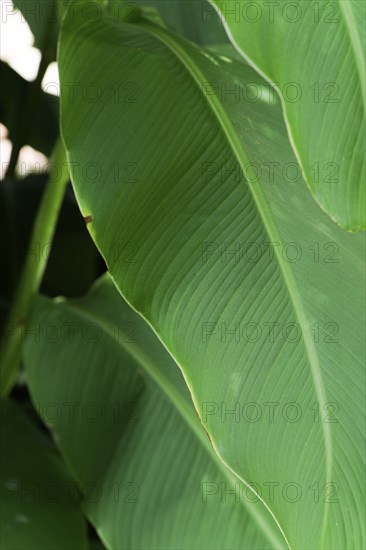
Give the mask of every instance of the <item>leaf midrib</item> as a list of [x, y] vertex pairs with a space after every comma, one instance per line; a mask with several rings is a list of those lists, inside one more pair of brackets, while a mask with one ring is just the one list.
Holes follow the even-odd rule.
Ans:
[[[274, 223], [266, 200], [259, 186], [256, 182], [256, 177], [242, 144], [217, 96], [209, 94], [206, 100], [226, 138], [233, 153], [242, 169], [252, 196], [271, 242], [282, 242]], [[306, 316], [300, 299], [295, 280], [291, 271], [279, 252], [278, 247], [274, 247], [276, 257], [295, 312], [304, 336], [305, 349], [310, 367], [316, 394], [318, 398], [320, 407], [323, 408], [327, 402], [316, 350], [310, 334], [307, 330]], [[161, 28], [147, 21], [139, 21], [138, 26], [146, 30], [161, 41], [177, 58], [189, 73], [201, 91], [202, 85], [206, 80], [200, 69], [173, 37]], [[331, 482], [332, 476], [332, 445], [330, 428], [329, 424], [322, 423], [326, 460], [326, 482]], [[326, 528], [328, 510], [329, 506], [326, 502], [324, 510], [322, 539]], [[290, 547], [289, 541], [277, 519], [266, 503], [265, 503], [280, 529]], [[193, 389], [189, 386], [196, 409], [198, 411], [197, 402]], [[215, 450], [222, 461], [231, 469], [221, 456], [213, 440], [212, 442]]]

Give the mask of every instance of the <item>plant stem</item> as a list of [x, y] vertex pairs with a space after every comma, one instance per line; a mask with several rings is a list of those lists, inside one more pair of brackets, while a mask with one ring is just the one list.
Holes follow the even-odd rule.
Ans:
[[[6, 397], [14, 385], [21, 360], [24, 335], [24, 327], [31, 299], [39, 289], [47, 264], [49, 253], [43, 254], [43, 250], [48, 250], [48, 246], [52, 241], [64, 195], [69, 178], [67, 164], [66, 153], [60, 136], [55, 147], [53, 158], [54, 162], [41, 202], [35, 221], [25, 261], [12, 305], [2, 341], [2, 345], [0, 353], [0, 376], [1, 398]], [[36, 249], [42, 252], [37, 260], [31, 252]]]

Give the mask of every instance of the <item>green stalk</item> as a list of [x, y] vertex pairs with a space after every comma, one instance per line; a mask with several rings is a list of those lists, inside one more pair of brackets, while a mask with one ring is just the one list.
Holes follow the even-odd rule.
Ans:
[[[39, 289], [47, 264], [49, 253], [43, 255], [43, 251], [48, 250], [48, 245], [52, 242], [67, 183], [69, 179], [66, 152], [60, 136], [55, 147], [53, 157], [54, 162], [41, 202], [35, 221], [27, 254], [3, 336], [0, 354], [0, 391], [1, 398], [5, 398], [11, 390], [15, 382], [22, 357], [22, 348], [24, 337], [24, 329], [31, 299]], [[38, 248], [41, 252], [37, 262], [31, 251]]]

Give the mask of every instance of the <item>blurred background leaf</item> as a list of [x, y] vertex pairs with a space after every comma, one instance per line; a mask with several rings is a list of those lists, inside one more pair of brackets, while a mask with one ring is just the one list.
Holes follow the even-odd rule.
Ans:
[[2, 550], [68, 550], [73, 549], [82, 550], [87, 548], [86, 525], [80, 506], [80, 495], [76, 482], [47, 437], [30, 421], [26, 412], [13, 401], [7, 401], [1, 404], [1, 449], [0, 474], [2, 493], [0, 514], [1, 518], [1, 526], [0, 545]]
[[[6, 62], [0, 61], [0, 79], [2, 83], [0, 94], [0, 121], [7, 129], [9, 133], [9, 139], [18, 143], [20, 148], [27, 144], [40, 151], [47, 156], [51, 154], [59, 132], [59, 101], [57, 97], [45, 92], [39, 87], [35, 89], [33, 82], [27, 81], [14, 70]], [[25, 100], [31, 104], [28, 118], [24, 118], [24, 104]]]
[[58, 35], [60, 27], [60, 22], [61, 10], [57, 0], [53, 0], [45, 2], [37, 0], [13, 0], [14, 7], [20, 10], [28, 24], [34, 36], [34, 46], [40, 49], [50, 62], [56, 59], [56, 50]]

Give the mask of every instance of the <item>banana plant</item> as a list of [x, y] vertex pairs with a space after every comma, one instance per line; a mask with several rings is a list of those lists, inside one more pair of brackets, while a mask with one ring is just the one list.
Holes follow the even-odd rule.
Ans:
[[[61, 123], [77, 200], [91, 235], [105, 259], [113, 280], [127, 301], [146, 319], [180, 366], [194, 402], [219, 457], [244, 483], [254, 479], [261, 497], [276, 520], [291, 548], [362, 546], [363, 526], [359, 476], [363, 470], [363, 458], [356, 449], [361, 445], [363, 400], [359, 390], [363, 379], [361, 332], [363, 319], [361, 275], [363, 236], [344, 233], [324, 214], [308, 193], [287, 136], [280, 101], [262, 93], [260, 101], [253, 101], [250, 90], [268, 90], [263, 79], [248, 66], [229, 57], [202, 50], [141, 16], [135, 8], [125, 12], [118, 23], [106, 12], [93, 23], [86, 21], [81, 7], [76, 4], [72, 19], [65, 19], [59, 54], [61, 82], [78, 82], [81, 91], [94, 79], [101, 88], [97, 111], [94, 102], [71, 101], [65, 94], [61, 96]], [[243, 412], [247, 404], [287, 407], [291, 404], [302, 413], [301, 426], [282, 415], [278, 422], [249, 422]], [[273, 482], [281, 490], [293, 482], [298, 490], [293, 499], [277, 498], [263, 489]], [[97, 161], [100, 176], [89, 182], [81, 169]], [[235, 87], [247, 91], [248, 99], [236, 96]], [[132, 244], [136, 252], [133, 260], [125, 255]], [[266, 339], [262, 336], [267, 327], [273, 329]], [[344, 449], [353, 449], [352, 455], [345, 456]], [[307, 413], [319, 409], [319, 417]], [[102, 60], [109, 59], [107, 70]]]
[[[64, 9], [58, 48], [61, 97], [60, 122], [62, 140], [58, 141], [54, 165], [29, 246], [51, 241], [69, 175], [84, 224], [110, 272], [81, 299], [37, 297], [47, 260], [34, 267], [27, 257], [7, 327], [10, 336], [0, 355], [0, 376], [3, 400], [26, 383], [34, 409], [53, 436], [54, 447], [81, 496], [77, 503], [107, 549], [226, 548], [354, 549], [365, 547], [365, 383], [364, 238], [362, 125], [364, 77], [362, 62], [362, 8], [359, 3], [291, 2], [267, 6], [268, 2], [226, 1], [197, 2], [191, 14], [201, 12], [202, 21], [190, 30], [183, 20], [172, 28], [176, 4], [168, 24], [154, 11], [127, 2], [73, 1]], [[217, 12], [232, 44], [208, 44], [203, 25], [216, 23]], [[51, 419], [45, 414], [51, 401], [64, 412]], [[341, 19], [328, 22], [331, 4]], [[19, 375], [18, 366], [22, 360], [26, 373]], [[290, 94], [301, 91], [298, 102]]]

